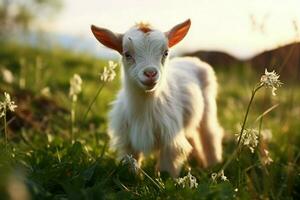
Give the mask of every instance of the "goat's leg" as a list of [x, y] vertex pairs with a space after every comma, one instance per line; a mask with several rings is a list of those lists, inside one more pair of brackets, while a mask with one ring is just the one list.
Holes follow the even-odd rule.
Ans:
[[196, 130], [191, 131], [190, 129], [189, 134], [190, 132], [188, 140], [189, 142], [193, 147], [193, 149], [190, 155], [190, 157], [195, 158], [199, 166], [207, 166], [206, 158], [204, 154], [202, 145], [200, 139], [200, 135], [198, 134], [198, 130], [194, 129]]
[[222, 159], [222, 148], [223, 130], [221, 126], [220, 126], [217, 118], [217, 114], [216, 101], [214, 97], [206, 97], [205, 106], [205, 110], [203, 114], [203, 117], [201, 121], [199, 129], [201, 141], [204, 153], [206, 160], [206, 166], [209, 166], [221, 161]]
[[184, 162], [187, 158], [187, 155], [191, 152], [192, 148], [192, 147], [188, 141], [184, 136], [180, 137], [176, 137], [178, 138], [174, 141], [170, 141], [170, 143], [164, 146], [159, 150], [158, 157], [157, 169], [160, 171], [166, 171], [173, 177], [177, 177], [179, 174], [182, 166]]
[[143, 154], [140, 152], [135, 152], [132, 154], [133, 156], [137, 161], [139, 167], [141, 167], [143, 159]]
[[159, 153], [158, 168], [159, 171], [165, 171], [169, 173], [172, 177], [177, 177], [179, 174], [181, 169], [182, 163], [180, 163], [180, 155], [178, 155], [178, 151], [174, 148], [170, 147], [166, 147], [166, 148], [160, 150]]
[[138, 165], [140, 168], [143, 160], [143, 156], [142, 152], [137, 151], [132, 148], [131, 145], [128, 145], [126, 149], [122, 151], [123, 153], [122, 152], [123, 157], [126, 155], [132, 155], [133, 158], [137, 160]]

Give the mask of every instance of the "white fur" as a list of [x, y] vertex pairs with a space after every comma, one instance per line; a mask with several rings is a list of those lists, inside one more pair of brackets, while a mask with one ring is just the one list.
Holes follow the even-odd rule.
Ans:
[[[132, 28], [123, 35], [123, 52], [127, 51], [131, 53], [132, 59], [127, 60], [123, 57], [122, 82], [122, 87], [119, 92], [109, 116], [109, 133], [111, 140], [111, 146], [118, 150], [120, 158], [126, 154], [132, 154], [138, 159], [141, 154], [148, 154], [154, 151], [158, 156], [158, 170], [166, 170], [173, 176], [177, 176], [180, 171], [181, 166], [191, 152], [204, 167], [221, 160], [222, 158], [222, 143], [223, 132], [218, 122], [216, 104], [217, 84], [214, 72], [210, 66], [196, 58], [184, 57], [186, 58], [177, 58], [164, 62], [163, 52], [167, 49], [167, 39], [163, 33], [155, 30], [145, 34], [136, 28]], [[158, 74], [156, 78], [158, 82], [154, 88], [148, 88], [142, 84], [145, 78], [143, 74], [144, 69], [150, 66], [158, 70]]]

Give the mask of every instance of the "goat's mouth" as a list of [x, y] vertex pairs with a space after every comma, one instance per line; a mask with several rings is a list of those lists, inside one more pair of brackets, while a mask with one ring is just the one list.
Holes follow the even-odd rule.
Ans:
[[141, 84], [143, 88], [144, 88], [146, 92], [150, 92], [155, 90], [156, 87], [158, 82], [157, 81], [153, 81], [152, 80], [148, 81], [141, 81]]

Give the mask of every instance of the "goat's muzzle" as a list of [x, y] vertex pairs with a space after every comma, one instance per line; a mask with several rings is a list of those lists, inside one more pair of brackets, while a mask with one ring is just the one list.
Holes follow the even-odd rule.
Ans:
[[145, 79], [142, 82], [143, 85], [145, 86], [146, 90], [153, 90], [155, 87], [158, 81], [158, 72], [156, 68], [154, 67], [148, 67], [144, 70], [143, 74]]

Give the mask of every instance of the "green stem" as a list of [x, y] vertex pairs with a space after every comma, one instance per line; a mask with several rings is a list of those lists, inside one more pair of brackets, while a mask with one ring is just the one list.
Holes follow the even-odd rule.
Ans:
[[75, 112], [76, 102], [74, 98], [72, 100], [71, 115], [71, 140], [72, 144], [74, 140], [75, 124]]
[[88, 109], [87, 110], [84, 115], [83, 120], [82, 118], [83, 125], [86, 120], [88, 114], [96, 100], [101, 92], [105, 84], [104, 82], [99, 88], [95, 96], [89, 105]]
[[241, 130], [239, 134], [239, 139], [237, 145], [238, 146], [239, 146], [242, 138], [242, 135], [244, 131], [247, 119], [248, 119], [248, 116], [250, 109], [251, 106], [256, 93], [262, 86], [263, 85], [259, 85], [257, 86], [256, 86], [254, 90], [252, 92], [251, 98], [249, 102], [245, 116], [243, 122]]
[[261, 133], [263, 120], [263, 115], [260, 119], [259, 124], [259, 132], [258, 133], [259, 137], [261, 137]]
[[232, 161], [238, 153], [241, 148], [240, 145], [242, 137], [242, 135], [244, 131], [248, 117], [250, 109], [251, 106], [256, 93], [263, 85], [258, 85], [252, 90], [252, 94], [249, 103], [247, 107], [246, 114], [245, 114], [243, 122], [240, 133], [239, 132], [239, 137], [237, 145], [237, 147], [231, 155], [224, 164], [221, 170], [225, 170], [227, 167]]
[[163, 189], [159, 184], [148, 175], [145, 171], [140, 168], [139, 168], [142, 173], [156, 186], [159, 190]]
[[7, 130], [6, 115], [6, 108], [4, 105], [4, 125], [5, 139], [5, 144], [7, 150], [8, 137], [7, 134]]
[[238, 152], [239, 152], [239, 148], [240, 148], [238, 145], [237, 147], [231, 155], [227, 160], [223, 166], [220, 171], [223, 170], [225, 170], [227, 167], [232, 161], [235, 157]]

